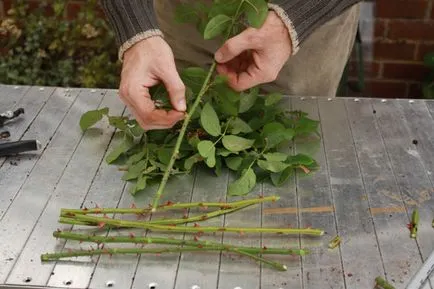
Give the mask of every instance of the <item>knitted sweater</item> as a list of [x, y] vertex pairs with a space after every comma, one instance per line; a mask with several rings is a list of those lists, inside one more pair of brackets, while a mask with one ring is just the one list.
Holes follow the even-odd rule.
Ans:
[[[276, 0], [268, 2], [269, 9], [275, 11], [285, 24], [292, 42], [292, 55], [296, 54], [303, 42], [318, 27], [342, 13], [345, 10], [363, 0]], [[153, 0], [101, 0], [102, 8], [115, 32], [117, 42], [119, 46], [119, 58], [122, 62], [123, 55], [126, 50], [139, 41], [154, 36], [164, 36], [159, 29], [153, 5]]]

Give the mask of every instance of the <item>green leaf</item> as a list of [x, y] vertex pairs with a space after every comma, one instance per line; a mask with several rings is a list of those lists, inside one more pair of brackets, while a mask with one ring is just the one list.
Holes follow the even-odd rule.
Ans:
[[302, 165], [307, 166], [311, 165], [315, 163], [315, 160], [309, 156], [304, 154], [299, 154], [292, 156], [288, 157], [288, 158], [285, 163], [293, 165]]
[[223, 146], [227, 149], [232, 152], [238, 152], [249, 148], [253, 146], [255, 140], [245, 138], [233, 135], [225, 135], [222, 139]]
[[146, 188], [147, 184], [148, 177], [144, 175], [141, 175], [138, 179], [138, 180], [135, 185], [130, 188], [129, 192], [133, 195], [138, 194], [136, 193], [142, 191]]
[[130, 156], [127, 162], [128, 167], [129, 166], [134, 164], [140, 161], [146, 154], [146, 150], [143, 150], [139, 152]]
[[227, 97], [223, 95], [216, 99], [217, 103], [217, 107], [219, 111], [222, 115], [231, 116], [237, 116], [238, 114], [238, 103], [232, 101]]
[[132, 139], [130, 136], [126, 135], [124, 141], [112, 150], [106, 157], [106, 162], [110, 164], [117, 160], [120, 156], [129, 150], [133, 145], [134, 144]]
[[222, 171], [222, 162], [221, 157], [216, 157], [216, 162], [214, 171], [216, 175], [216, 176], [220, 176]]
[[301, 134], [305, 134], [317, 132], [319, 124], [319, 121], [313, 120], [306, 117], [302, 117], [296, 122], [295, 127], [295, 132], [297, 135]]
[[159, 149], [157, 154], [158, 156], [159, 161], [164, 164], [167, 165], [169, 164], [173, 151], [173, 149], [169, 148], [161, 148], [163, 149]]
[[279, 152], [275, 152], [273, 153], [269, 153], [263, 154], [263, 156], [266, 160], [271, 161], [280, 161], [278, 162], [285, 161], [288, 157], [288, 155], [284, 153]]
[[231, 157], [225, 158], [225, 162], [228, 168], [230, 168], [232, 170], [237, 171], [241, 165], [243, 161], [243, 158], [238, 156], [233, 156], [235, 157]]
[[188, 138], [188, 141], [189, 145], [196, 149], [199, 142], [200, 142], [200, 138], [198, 136], [196, 132], [195, 134]]
[[256, 87], [251, 89], [250, 90], [248, 93], [242, 93], [240, 98], [240, 102], [239, 111], [241, 113], [247, 112], [255, 103], [257, 99], [259, 92], [259, 88]]
[[185, 69], [180, 73], [180, 76], [185, 85], [191, 89], [194, 94], [200, 93], [199, 92], [206, 78], [207, 74], [207, 73], [203, 68], [199, 67], [189, 67]]
[[294, 172], [294, 170], [292, 167], [288, 167], [283, 171], [278, 173], [274, 173], [270, 174], [270, 178], [273, 184], [277, 187], [279, 187], [283, 185]]
[[423, 97], [427, 99], [434, 99], [434, 82], [430, 83], [432, 84], [427, 84], [423, 86], [422, 93], [423, 91]]
[[222, 85], [227, 85], [228, 77], [224, 75], [220, 75], [220, 74], [215, 77], [213, 82], [216, 87]]
[[232, 102], [236, 102], [240, 100], [240, 93], [234, 90], [225, 83], [223, 84], [215, 85], [213, 88], [213, 90], [215, 90], [219, 98], [220, 97], [224, 97], [228, 100]]
[[276, 173], [280, 172], [284, 170], [290, 166], [290, 165], [280, 161], [270, 161], [260, 160], [257, 162], [259, 167], [265, 170]]
[[267, 139], [267, 147], [269, 148], [273, 148], [278, 145], [282, 142], [286, 140], [291, 140], [294, 136], [294, 130], [289, 128], [288, 129], [283, 126], [283, 124], [277, 122], [273, 122], [265, 125], [262, 132], [263, 137]]
[[265, 106], [269, 106], [273, 105], [277, 103], [283, 98], [282, 94], [278, 93], [272, 93], [268, 95], [267, 94], [265, 101]]
[[108, 114], [109, 109], [107, 107], [98, 110], [94, 110], [88, 111], [81, 116], [80, 121], [80, 126], [83, 132], [84, 131], [94, 125], [103, 118], [103, 116]]
[[232, 154], [234, 154], [234, 152], [229, 151], [223, 148], [217, 148], [217, 155], [221, 156], [226, 157]]
[[208, 133], [213, 136], [219, 136], [221, 133], [221, 128], [219, 119], [216, 112], [215, 111], [211, 104], [209, 102], [204, 105], [204, 106], [202, 110], [200, 119], [201, 123], [201, 125], [207, 133]]
[[142, 160], [129, 167], [127, 172], [123, 175], [122, 180], [126, 181], [131, 180], [138, 178], [141, 173], [146, 169], [148, 162], [147, 160]]
[[256, 184], [256, 175], [253, 170], [250, 168], [243, 173], [241, 177], [232, 183], [228, 185], [228, 194], [232, 196], [240, 196], [248, 194], [255, 186]]
[[121, 130], [125, 130], [127, 129], [127, 125], [126, 122], [127, 118], [125, 117], [109, 116], [109, 124], [116, 128]]
[[221, 14], [214, 17], [210, 20], [206, 26], [204, 33], [204, 38], [205, 40], [209, 40], [218, 36], [224, 31], [229, 28], [232, 21], [232, 19], [226, 15], [222, 14]]
[[248, 133], [253, 132], [252, 128], [244, 121], [240, 118], [236, 117], [238, 118], [236, 118], [230, 122], [230, 126], [229, 124], [230, 130], [229, 128], [230, 133], [235, 135], [241, 133]]
[[263, 0], [244, 0], [243, 7], [243, 8], [246, 13], [248, 21], [250, 25], [251, 26], [255, 28], [260, 28], [265, 21], [268, 15], [268, 8], [267, 1]]
[[207, 140], [204, 140], [199, 143], [197, 149], [198, 147], [199, 154], [206, 159], [206, 162], [209, 167], [214, 167], [216, 162], [215, 156], [215, 152], [216, 150], [214, 145], [211, 141]]
[[184, 164], [184, 168], [187, 170], [191, 170], [194, 164], [202, 160], [202, 158], [200, 154], [195, 154], [185, 160]]
[[431, 52], [424, 55], [424, 64], [429, 67], [434, 69], [434, 52]]

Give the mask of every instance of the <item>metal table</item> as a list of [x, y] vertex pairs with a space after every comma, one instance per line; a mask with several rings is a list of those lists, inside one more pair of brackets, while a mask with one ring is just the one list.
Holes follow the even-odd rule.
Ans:
[[[209, 220], [210, 224], [225, 224], [231, 226], [282, 226], [323, 228], [327, 233], [321, 237], [238, 235], [209, 235], [202, 238], [247, 245], [298, 247], [311, 248], [312, 254], [301, 258], [297, 256], [280, 256], [274, 257], [288, 266], [288, 272], [279, 272], [246, 259], [217, 253], [200, 253], [161, 255], [82, 257], [67, 261], [41, 263], [40, 254], [81, 246], [78, 242], [56, 240], [51, 233], [58, 228], [69, 228], [58, 223], [60, 208], [77, 208], [81, 206], [128, 207], [134, 202], [137, 206], [149, 204], [155, 188], [133, 199], [117, 167], [105, 164], [104, 157], [118, 141], [112, 128], [104, 122], [82, 134], [78, 124], [80, 117], [85, 111], [108, 106], [112, 114], [127, 113], [114, 90], [16, 86], [0, 85], [0, 110], [24, 107], [26, 113], [8, 126], [13, 139], [37, 139], [43, 144], [41, 151], [0, 159], [0, 288], [148, 288], [153, 282], [157, 288], [216, 288], [227, 289], [282, 288], [286, 289], [309, 288], [374, 288], [375, 276], [383, 276], [398, 288], [403, 288], [434, 248], [434, 230], [432, 226], [434, 213], [434, 101], [397, 99], [307, 98], [289, 97], [291, 108], [306, 111], [312, 118], [321, 120], [321, 140], [293, 145], [293, 151], [313, 154], [322, 167], [311, 177], [294, 176], [284, 187], [276, 188], [266, 183], [257, 185], [252, 195], [280, 194], [282, 200], [273, 204], [266, 204], [219, 219]], [[234, 177], [226, 171], [219, 178], [201, 170], [195, 174], [176, 178], [169, 182], [165, 200], [178, 201], [224, 201], [228, 181]], [[417, 207], [420, 212], [420, 226], [417, 239], [411, 239], [408, 228], [412, 211]], [[337, 234], [343, 239], [341, 246], [333, 250], [327, 248], [328, 242]], [[434, 289], [434, 275], [423, 289]]]

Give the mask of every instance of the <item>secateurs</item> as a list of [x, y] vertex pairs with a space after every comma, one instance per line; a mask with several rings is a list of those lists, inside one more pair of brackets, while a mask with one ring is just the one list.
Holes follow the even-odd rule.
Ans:
[[[0, 142], [0, 157], [23, 152], [37, 150], [40, 148], [40, 143], [36, 140], [19, 140], [21, 141], [7, 142]], [[12, 120], [18, 117], [19, 115], [24, 114], [24, 108], [19, 108], [14, 111], [7, 111], [0, 114], [0, 128], [4, 126], [7, 122]], [[0, 134], [0, 140], [4, 140], [8, 139], [11, 135], [9, 131], [2, 131]]]

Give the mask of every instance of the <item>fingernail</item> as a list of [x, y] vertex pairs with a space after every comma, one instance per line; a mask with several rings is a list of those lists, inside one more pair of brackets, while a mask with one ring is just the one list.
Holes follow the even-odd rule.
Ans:
[[185, 111], [186, 109], [186, 104], [185, 100], [181, 100], [178, 102], [179, 110], [181, 111]]
[[221, 52], [216, 52], [215, 55], [215, 60], [218, 62], [222, 61], [222, 58], [223, 56]]

